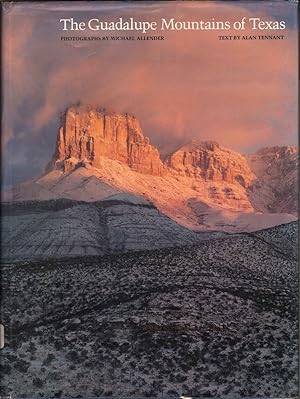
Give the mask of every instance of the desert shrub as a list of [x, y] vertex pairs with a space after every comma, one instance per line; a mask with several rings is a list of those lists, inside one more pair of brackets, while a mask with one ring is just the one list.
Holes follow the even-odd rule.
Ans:
[[122, 343], [119, 347], [120, 353], [122, 354], [128, 351], [130, 347], [130, 346], [128, 342], [126, 342]]
[[172, 389], [167, 391], [167, 396], [173, 397], [171, 396], [177, 397], [179, 396], [178, 392]]
[[131, 361], [129, 364], [132, 368], [136, 368], [136, 362], [135, 361]]
[[43, 366], [47, 366], [51, 364], [51, 363], [55, 358], [55, 356], [51, 353], [50, 352], [47, 356], [47, 357], [43, 362]]
[[73, 362], [78, 362], [80, 359], [77, 351], [73, 350], [69, 352], [68, 352], [66, 356], [67, 359]]
[[30, 342], [29, 347], [29, 352], [33, 355], [36, 351], [36, 347], [34, 343], [32, 342]]
[[33, 381], [33, 385], [37, 387], [38, 388], [42, 388], [44, 384], [44, 381], [42, 379], [38, 378], [34, 378]]
[[54, 372], [49, 372], [47, 378], [48, 379], [53, 381], [57, 381], [61, 379], [61, 374], [59, 372], [53, 371]]
[[181, 383], [187, 380], [187, 376], [183, 374], [178, 373], [174, 375], [174, 380], [177, 382]]
[[64, 348], [64, 343], [63, 345], [62, 341], [59, 340], [54, 342], [54, 346], [55, 350], [59, 351]]
[[99, 388], [95, 388], [92, 390], [92, 394], [97, 397], [102, 396], [103, 392], [103, 389], [102, 389], [98, 387]]
[[26, 373], [30, 365], [30, 363], [26, 361], [22, 360], [17, 360], [14, 365], [14, 368], [20, 372]]
[[209, 398], [209, 397], [213, 397], [215, 395], [209, 390], [203, 392], [202, 391], [201, 396]]
[[7, 354], [7, 358], [11, 363], [15, 361], [17, 361], [18, 357], [16, 355], [12, 354]]
[[0, 370], [1, 374], [10, 374], [11, 370], [11, 366], [8, 364], [3, 364], [5, 365], [0, 365]]

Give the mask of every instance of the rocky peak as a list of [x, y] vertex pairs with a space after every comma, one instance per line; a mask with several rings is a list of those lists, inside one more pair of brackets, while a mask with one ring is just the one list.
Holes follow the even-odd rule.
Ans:
[[222, 147], [215, 141], [201, 141], [193, 140], [176, 151], [168, 158], [167, 162], [170, 168], [179, 173], [190, 177], [201, 178], [207, 180], [220, 181], [224, 181], [232, 183], [238, 183], [244, 187], [248, 187], [249, 185], [255, 177], [250, 169], [246, 159], [238, 153]]
[[276, 146], [259, 149], [256, 153], [247, 156], [248, 163], [258, 179], [253, 188], [253, 191], [267, 188], [272, 192], [272, 196], [269, 196], [268, 210], [272, 212], [284, 212], [296, 215], [298, 211], [298, 148], [295, 146]]
[[284, 176], [287, 172], [293, 171], [297, 175], [298, 157], [298, 150], [296, 146], [276, 146], [270, 147], [263, 148], [259, 150], [253, 154], [247, 156], [248, 161], [255, 174], [259, 177], [263, 177], [266, 175], [269, 179], [272, 177], [276, 178], [280, 175]]
[[193, 150], [201, 149], [209, 151], [216, 151], [220, 146], [218, 142], [210, 140], [202, 141], [196, 140], [194, 139], [189, 143], [184, 146], [184, 148], [188, 149]]
[[260, 149], [254, 154], [252, 155], [265, 156], [270, 156], [274, 158], [281, 158], [289, 155], [296, 154], [297, 154], [298, 151], [296, 146], [274, 146], [270, 147], [265, 147]]
[[86, 165], [88, 164], [96, 167], [100, 165], [100, 158], [105, 157], [116, 160], [128, 165], [132, 169], [142, 173], [159, 175], [163, 172], [163, 167], [158, 150], [149, 143], [149, 139], [144, 136], [138, 121], [133, 115], [127, 113], [119, 114], [102, 108], [82, 105], [76, 105], [68, 108], [61, 116], [60, 125], [57, 137], [55, 152], [52, 160], [47, 167], [47, 171], [57, 168], [61, 168], [65, 171], [74, 169], [78, 166]]

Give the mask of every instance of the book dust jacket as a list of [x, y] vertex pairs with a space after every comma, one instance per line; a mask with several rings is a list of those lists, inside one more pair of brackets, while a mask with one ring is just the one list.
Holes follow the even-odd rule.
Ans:
[[92, 1], [2, 2], [2, 104], [1, 137], [2, 159], [1, 200], [1, 370], [0, 399], [97, 398], [135, 399], [208, 398], [298, 398], [298, 209], [298, 38], [297, 1]]

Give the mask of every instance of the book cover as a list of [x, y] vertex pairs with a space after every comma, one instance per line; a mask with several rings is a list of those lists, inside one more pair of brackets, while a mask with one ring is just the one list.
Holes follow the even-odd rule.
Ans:
[[1, 398], [210, 398], [294, 398], [298, 396], [298, 278], [297, 255], [298, 217], [297, 208], [298, 186], [298, 42], [297, 1], [214, 1], [6, 2], [2, 4], [2, 78], [1, 291]]

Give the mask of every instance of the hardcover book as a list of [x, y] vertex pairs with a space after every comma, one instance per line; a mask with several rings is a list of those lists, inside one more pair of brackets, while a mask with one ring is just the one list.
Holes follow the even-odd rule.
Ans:
[[297, 1], [234, 1], [2, 2], [2, 62], [3, 114], [2, 120], [1, 249], [1, 398], [204, 398], [294, 398], [298, 396], [298, 279], [297, 256], [298, 218], [298, 141], [298, 46]]

